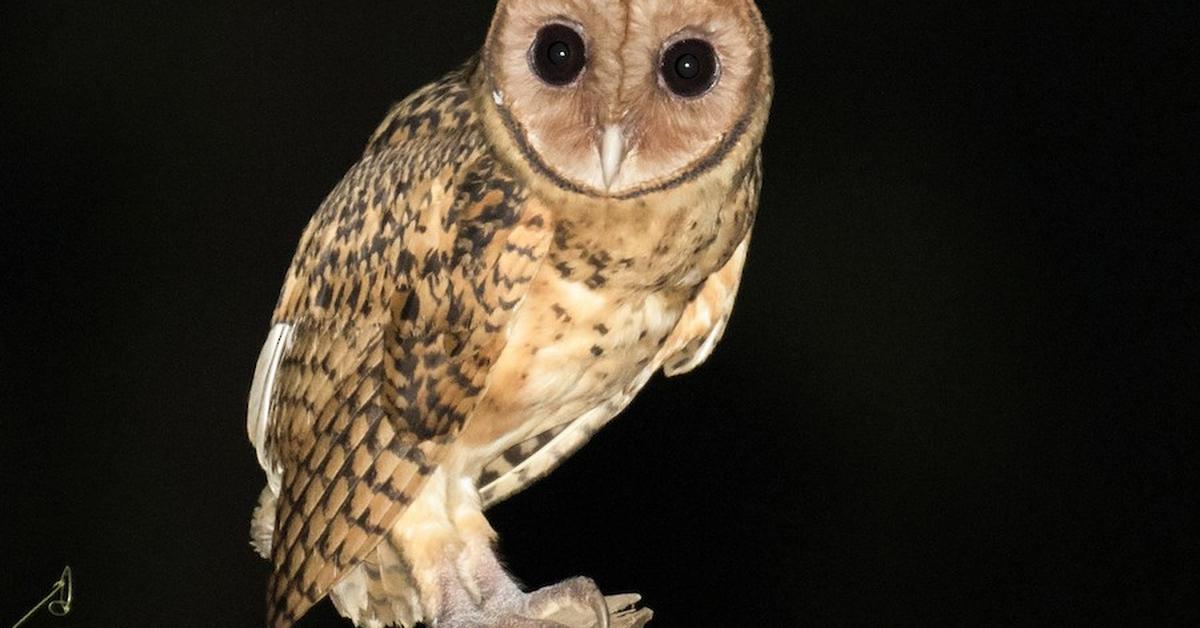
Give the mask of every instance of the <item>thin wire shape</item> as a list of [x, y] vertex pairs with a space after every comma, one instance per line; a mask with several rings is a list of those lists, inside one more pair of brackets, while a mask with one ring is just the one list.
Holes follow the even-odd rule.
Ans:
[[50, 592], [11, 627], [18, 628], [24, 624], [40, 609], [44, 606], [50, 614], [61, 617], [66, 615], [71, 611], [73, 602], [73, 581], [70, 567], [66, 565], [58, 581], [54, 583]]

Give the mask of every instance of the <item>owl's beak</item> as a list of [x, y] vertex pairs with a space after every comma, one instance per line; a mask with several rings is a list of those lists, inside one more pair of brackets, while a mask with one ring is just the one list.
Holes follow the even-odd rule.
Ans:
[[617, 177], [626, 154], [626, 146], [623, 127], [618, 124], [606, 124], [602, 132], [600, 146], [601, 168], [606, 189], [610, 188]]

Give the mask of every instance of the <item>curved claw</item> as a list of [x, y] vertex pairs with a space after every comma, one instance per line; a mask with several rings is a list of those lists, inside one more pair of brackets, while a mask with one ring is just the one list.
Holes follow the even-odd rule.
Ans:
[[607, 601], [593, 580], [586, 577], [577, 577], [569, 582], [572, 589], [576, 589], [582, 601], [588, 604], [595, 614], [597, 628], [610, 628], [609, 612]]
[[615, 628], [644, 628], [653, 617], [653, 611], [646, 607], [637, 607], [637, 603], [641, 601], [641, 595], [634, 593], [610, 595], [606, 597], [610, 614], [610, 627]]
[[596, 614], [597, 624], [598, 628], [609, 628], [609, 612], [605, 598], [600, 594], [597, 588], [596, 595], [598, 599], [593, 601], [593, 609]]
[[577, 577], [540, 589], [529, 594], [528, 608], [535, 616], [557, 622], [568, 628], [610, 628], [609, 610], [605, 598], [592, 580], [585, 577]]

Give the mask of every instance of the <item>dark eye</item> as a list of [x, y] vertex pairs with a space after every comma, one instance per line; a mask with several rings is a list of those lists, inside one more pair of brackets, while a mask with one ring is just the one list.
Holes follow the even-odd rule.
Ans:
[[684, 39], [673, 44], [663, 53], [660, 70], [661, 75], [668, 88], [676, 95], [688, 98], [699, 96], [705, 93], [715, 85], [718, 72], [718, 64], [715, 51], [709, 42], [699, 39]]
[[586, 52], [584, 43], [580, 35], [572, 28], [563, 24], [554, 23], [547, 25], [540, 29], [530, 51], [530, 64], [537, 75], [545, 82], [551, 85], [560, 86], [570, 84], [579, 76], [586, 62]]

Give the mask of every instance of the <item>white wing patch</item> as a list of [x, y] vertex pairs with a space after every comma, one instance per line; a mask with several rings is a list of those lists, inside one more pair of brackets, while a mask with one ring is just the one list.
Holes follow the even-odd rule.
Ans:
[[278, 494], [282, 474], [266, 447], [266, 437], [269, 429], [271, 402], [278, 366], [291, 340], [293, 327], [285, 323], [278, 323], [271, 328], [258, 359], [249, 398], [247, 421], [247, 429], [250, 442], [254, 445], [260, 465], [267, 474], [269, 485], [273, 493]]

